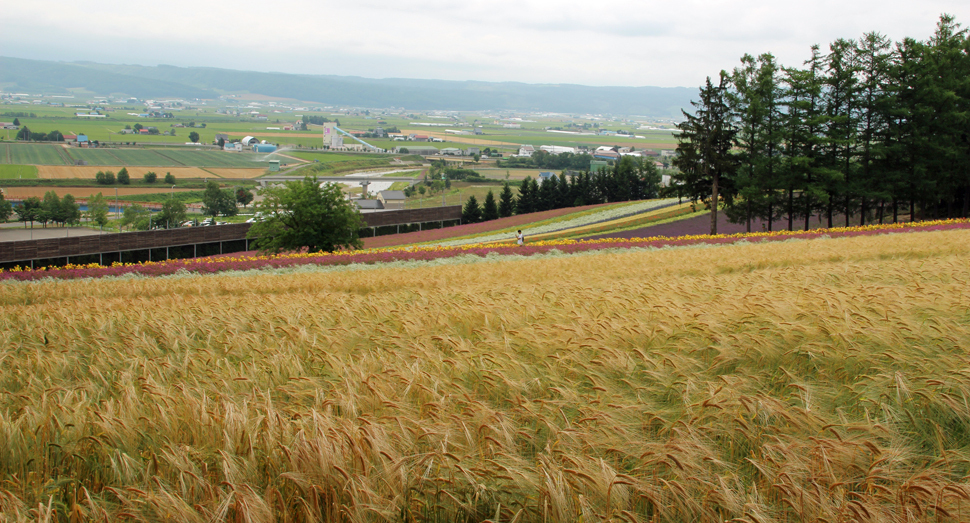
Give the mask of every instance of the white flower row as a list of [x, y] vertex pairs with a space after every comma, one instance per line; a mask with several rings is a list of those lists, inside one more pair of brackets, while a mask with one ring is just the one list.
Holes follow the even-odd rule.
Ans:
[[[677, 198], [667, 199], [649, 200], [629, 205], [612, 208], [567, 220], [551, 223], [536, 227], [521, 227], [528, 241], [528, 236], [560, 231], [639, 214], [661, 207], [669, 206], [677, 203]], [[447, 241], [433, 244], [440, 246], [455, 246], [479, 243], [485, 243], [509, 239], [514, 236], [514, 231], [508, 232], [504, 231], [484, 236]]]

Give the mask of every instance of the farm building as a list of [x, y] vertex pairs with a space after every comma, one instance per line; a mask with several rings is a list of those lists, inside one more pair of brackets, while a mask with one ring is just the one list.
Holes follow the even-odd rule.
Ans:
[[372, 212], [379, 211], [384, 209], [383, 203], [379, 200], [361, 199], [356, 199], [352, 201], [357, 205], [361, 212]]
[[19, 126], [17, 126], [10, 122], [0, 122], [0, 129], [11, 130], [15, 130], [19, 129]]
[[431, 146], [410, 145], [408, 146], [395, 147], [394, 152], [398, 154], [406, 154], [429, 155], [434, 155], [438, 154], [438, 148]]
[[241, 143], [244, 147], [256, 144], [258, 143], [258, 141], [255, 137], [251, 136], [245, 136], [241, 141]]
[[69, 143], [75, 143], [77, 140], [78, 136], [75, 134], [63, 134], [64, 142]]
[[280, 161], [278, 160], [270, 160], [268, 163], [268, 168], [270, 172], [279, 172], [280, 170]]
[[238, 143], [227, 143], [229, 142], [225, 143], [223, 147], [225, 151], [236, 152], [241, 152], [242, 150], [242, 144], [237, 142]]
[[443, 155], [447, 155], [460, 156], [462, 155], [462, 150], [458, 148], [442, 148], [439, 153]]
[[404, 209], [405, 203], [405, 196], [403, 191], [387, 190], [378, 192], [378, 199], [382, 204], [384, 209]]
[[535, 148], [531, 145], [522, 145], [519, 149], [518, 156], [529, 157], [535, 152]]
[[619, 153], [612, 151], [596, 151], [593, 155], [594, 158], [603, 159], [615, 160], [619, 158]]
[[82, 134], [78, 135], [77, 134], [76, 141], [77, 145], [84, 147], [88, 145], [89, 144], [89, 140], [87, 136]]
[[272, 144], [257, 144], [252, 146], [252, 151], [259, 153], [272, 153], [276, 151], [277, 147]]
[[469, 147], [465, 152], [466, 155], [472, 156], [477, 154], [481, 154], [480, 149], [481, 148], [475, 147]]

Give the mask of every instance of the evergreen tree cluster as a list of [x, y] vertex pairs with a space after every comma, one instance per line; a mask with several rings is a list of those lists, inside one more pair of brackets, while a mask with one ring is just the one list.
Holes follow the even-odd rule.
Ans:
[[970, 37], [950, 15], [942, 15], [933, 36], [924, 42], [909, 38], [894, 44], [880, 33], [868, 33], [858, 40], [836, 40], [825, 53], [816, 45], [802, 68], [781, 67], [770, 53], [741, 57], [741, 64], [730, 73], [722, 71], [717, 86], [708, 79], [691, 114], [680, 125], [676, 182], [678, 192], [695, 200], [720, 202], [732, 223], [750, 223], [755, 219], [764, 220], [771, 231], [779, 220], [786, 229], [809, 228], [814, 215], [829, 226], [872, 223], [893, 220], [970, 216]]
[[651, 161], [625, 156], [611, 168], [592, 172], [586, 171], [569, 177], [565, 173], [551, 176], [540, 183], [529, 176], [522, 180], [518, 196], [514, 198], [508, 183], [504, 185], [497, 202], [490, 190], [482, 207], [474, 196], [469, 197], [463, 209], [463, 222], [470, 223], [508, 216], [578, 206], [655, 198], [659, 195], [661, 176]]

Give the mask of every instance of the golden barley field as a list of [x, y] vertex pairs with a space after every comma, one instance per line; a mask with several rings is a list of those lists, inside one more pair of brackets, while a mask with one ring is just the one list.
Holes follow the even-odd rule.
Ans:
[[970, 521], [970, 231], [959, 230], [837, 239], [519, 259], [334, 271], [8, 284], [0, 286], [0, 521], [505, 522], [951, 522]]

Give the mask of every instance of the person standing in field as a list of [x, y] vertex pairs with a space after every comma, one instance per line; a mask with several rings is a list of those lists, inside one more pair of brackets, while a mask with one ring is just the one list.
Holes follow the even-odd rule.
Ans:
[[517, 243], [520, 247], [524, 244], [524, 235], [523, 235], [521, 230], [518, 230], [516, 236]]

